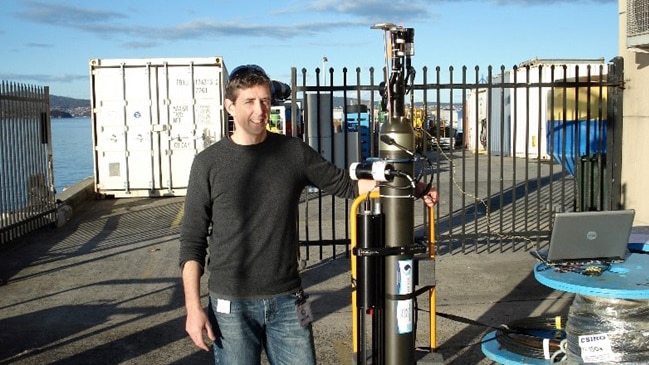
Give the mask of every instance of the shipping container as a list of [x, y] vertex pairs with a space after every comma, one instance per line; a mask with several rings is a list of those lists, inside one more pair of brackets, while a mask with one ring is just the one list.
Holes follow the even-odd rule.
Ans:
[[118, 197], [185, 196], [192, 161], [196, 154], [227, 135], [227, 119], [223, 105], [224, 89], [227, 79], [227, 72], [221, 57], [204, 58], [134, 59], [90, 59], [91, 98], [95, 188], [97, 194]]

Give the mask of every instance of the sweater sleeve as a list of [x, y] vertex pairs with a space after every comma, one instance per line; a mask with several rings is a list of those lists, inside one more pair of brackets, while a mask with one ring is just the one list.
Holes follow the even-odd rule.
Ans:
[[306, 144], [302, 142], [301, 144], [303, 151], [304, 162], [306, 167], [307, 177], [312, 184], [325, 191], [339, 197], [352, 199], [358, 195], [358, 186], [356, 182], [349, 177], [345, 170], [339, 168], [334, 164], [323, 157], [316, 151]]
[[196, 156], [192, 163], [188, 185], [187, 193], [185, 198], [184, 211], [180, 232], [180, 247], [179, 262], [181, 269], [185, 262], [192, 260], [197, 261], [200, 265], [204, 267], [207, 254], [208, 241], [207, 239], [211, 222], [211, 200], [209, 172], [209, 167], [200, 156]]

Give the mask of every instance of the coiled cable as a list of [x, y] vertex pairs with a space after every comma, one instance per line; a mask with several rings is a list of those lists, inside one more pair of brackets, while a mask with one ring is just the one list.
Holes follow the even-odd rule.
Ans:
[[569, 312], [566, 330], [568, 343], [568, 359], [580, 364], [584, 355], [580, 346], [580, 337], [605, 334], [611, 349], [605, 354], [608, 358], [606, 363], [613, 364], [649, 364], [649, 301], [645, 300], [610, 299], [576, 295]]
[[566, 334], [564, 328], [565, 328], [566, 318], [562, 316], [554, 316], [552, 317], [531, 317], [515, 320], [503, 326], [496, 331], [496, 338], [500, 345], [507, 351], [527, 357], [543, 359], [561, 360], [563, 356], [559, 359], [559, 355], [565, 354], [565, 342]]

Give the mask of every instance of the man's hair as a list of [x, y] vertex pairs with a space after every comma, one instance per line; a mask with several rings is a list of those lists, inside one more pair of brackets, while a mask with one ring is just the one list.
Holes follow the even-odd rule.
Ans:
[[238, 91], [242, 89], [246, 89], [251, 87], [261, 85], [266, 86], [272, 91], [272, 84], [270, 79], [264, 70], [260, 66], [254, 65], [243, 65], [237, 67], [230, 73], [228, 82], [225, 91], [225, 98], [234, 102], [238, 96]]

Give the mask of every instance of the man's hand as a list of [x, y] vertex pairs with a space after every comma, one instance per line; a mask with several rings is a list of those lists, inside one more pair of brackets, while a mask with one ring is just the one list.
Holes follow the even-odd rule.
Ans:
[[204, 333], [206, 333], [208, 338], [214, 342], [215, 338], [211, 325], [205, 312], [201, 307], [197, 310], [188, 310], [186, 322], [186, 331], [196, 346], [206, 351], [210, 351], [209, 345], [204, 341]]
[[206, 351], [210, 350], [209, 346], [206, 344], [203, 335], [205, 331], [207, 337], [213, 341], [216, 339], [206, 314], [202, 307], [200, 297], [200, 279], [203, 270], [201, 265], [195, 261], [188, 261], [184, 263], [182, 270], [182, 276], [185, 299], [185, 305], [187, 313], [186, 326], [186, 331], [196, 346]]
[[435, 186], [431, 186], [427, 192], [425, 191], [428, 185], [426, 183], [420, 182], [416, 187], [416, 195], [420, 197], [427, 207], [432, 207], [438, 203], [438, 194]]
[[378, 189], [378, 182], [374, 180], [366, 179], [359, 179], [357, 182], [358, 189], [359, 193], [359, 196], [361, 196], [369, 193], [375, 189]]

